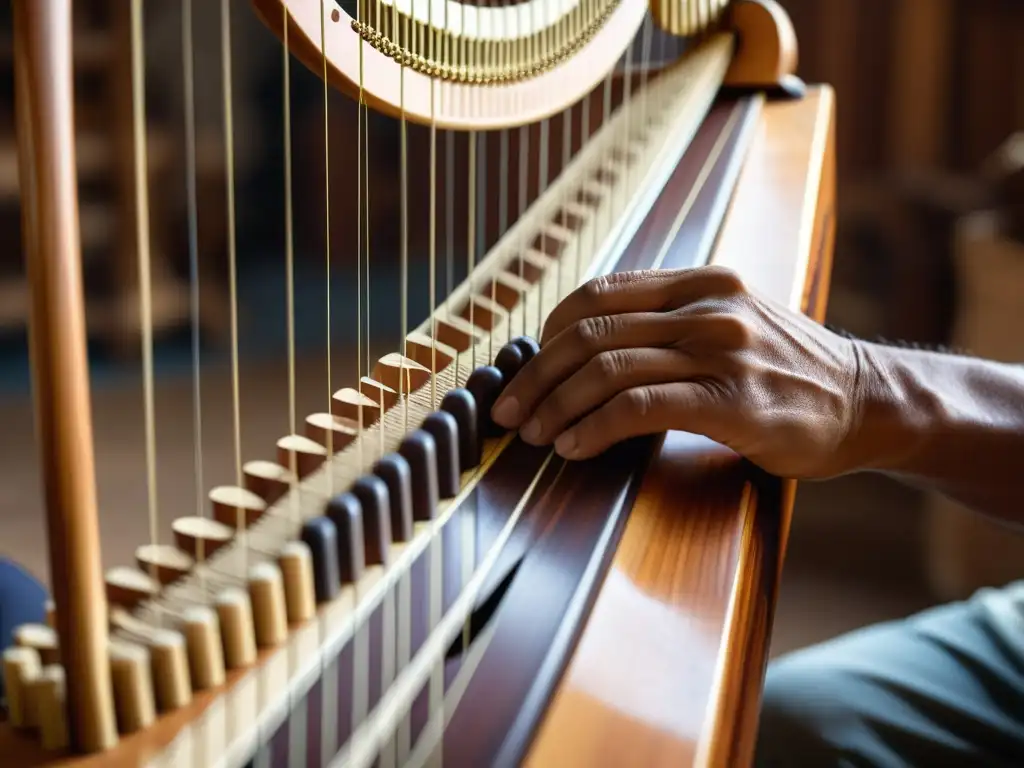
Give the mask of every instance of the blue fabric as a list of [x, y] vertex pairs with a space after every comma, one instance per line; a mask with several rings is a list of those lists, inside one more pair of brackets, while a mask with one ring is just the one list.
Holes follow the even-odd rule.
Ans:
[[870, 627], [786, 656], [771, 664], [767, 673], [755, 765], [759, 768], [802, 768], [806, 766], [949, 766], [1024, 767], [1024, 585], [1023, 581], [1000, 589], [984, 589], [968, 600], [931, 609], [907, 619]]
[[[10, 560], [0, 558], [0, 652], [13, 644], [13, 632], [19, 626], [26, 623], [44, 623], [46, 618], [45, 604], [49, 594], [41, 583], [25, 570]], [[4, 694], [3, 675], [0, 673], [0, 699]]]

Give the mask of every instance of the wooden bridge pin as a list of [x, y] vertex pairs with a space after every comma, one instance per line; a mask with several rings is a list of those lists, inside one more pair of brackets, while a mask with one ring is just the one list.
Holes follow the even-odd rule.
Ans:
[[255, 460], [246, 463], [243, 467], [244, 483], [247, 490], [251, 491], [261, 498], [269, 506], [286, 494], [293, 483], [293, 477], [287, 468], [275, 462]]
[[45, 750], [51, 751], [62, 750], [68, 745], [69, 738], [65, 704], [65, 671], [60, 665], [51, 665], [42, 669], [40, 673], [31, 679], [27, 685], [27, 692], [38, 723], [42, 745]]
[[204, 690], [222, 685], [225, 679], [224, 651], [217, 613], [205, 606], [192, 606], [185, 611], [183, 619], [183, 627], [187, 645], [191, 680], [193, 688], [197, 690]]
[[120, 640], [113, 640], [110, 645], [110, 662], [116, 713], [119, 730], [124, 734], [130, 734], [147, 727], [153, 723], [156, 717], [156, 708], [152, 682], [149, 651], [142, 646]]
[[194, 560], [186, 553], [171, 545], [149, 544], [137, 548], [135, 554], [136, 564], [139, 570], [147, 574], [162, 585], [171, 583], [181, 578], [189, 573], [194, 565]]
[[218, 550], [227, 544], [234, 538], [235, 528], [218, 522], [212, 519], [198, 516], [189, 516], [176, 519], [172, 523], [172, 530], [177, 548], [199, 560], [207, 560]]
[[252, 490], [235, 486], [219, 486], [210, 490], [208, 497], [211, 503], [214, 520], [236, 531], [241, 527], [247, 528], [258, 520], [266, 512], [267, 502]]
[[366, 565], [387, 565], [390, 561], [390, 546], [392, 539], [390, 523], [390, 504], [387, 486], [380, 478], [374, 475], [364, 475], [353, 484], [351, 492], [358, 500], [362, 511], [364, 555]]
[[411, 540], [413, 532], [413, 496], [412, 475], [410, 464], [401, 454], [394, 453], [383, 457], [373, 467], [373, 474], [380, 478], [387, 485], [389, 498], [391, 535], [394, 542], [405, 542]]
[[3, 654], [3, 672], [6, 696], [7, 716], [12, 726], [16, 728], [29, 728], [36, 724], [32, 709], [28, 688], [29, 682], [40, 674], [42, 664], [38, 651], [30, 647], [13, 646], [6, 649]]
[[148, 574], [137, 569], [123, 566], [117, 566], [107, 571], [105, 575], [105, 582], [108, 602], [126, 607], [131, 607], [144, 600], [152, 598], [159, 594], [161, 584]]
[[149, 640], [155, 698], [158, 709], [162, 712], [173, 711], [185, 706], [192, 700], [192, 687], [188, 659], [186, 639], [181, 633], [173, 630], [162, 629], [157, 631]]
[[279, 464], [287, 468], [301, 479], [311, 474], [320, 468], [327, 459], [327, 450], [324, 446], [309, 438], [302, 435], [292, 434], [280, 438], [277, 442], [277, 459]]
[[60, 651], [58, 645], [58, 637], [56, 631], [47, 625], [39, 624], [25, 624], [16, 628], [14, 632], [14, 642], [17, 646], [34, 649], [39, 655], [41, 662], [44, 666], [59, 663], [60, 659]]
[[251, 569], [248, 581], [256, 643], [258, 647], [265, 648], [278, 646], [288, 638], [288, 627], [286, 602], [282, 572], [276, 564], [269, 562], [255, 564]]
[[326, 506], [325, 515], [334, 524], [337, 535], [338, 565], [341, 583], [349, 584], [358, 581], [363, 575], [365, 568], [365, 553], [362, 506], [358, 498], [351, 491], [333, 496]]
[[481, 458], [481, 452], [479, 436], [477, 426], [478, 422], [476, 401], [471, 393], [465, 388], [457, 388], [448, 392], [443, 399], [440, 408], [454, 417], [458, 427], [459, 444], [458, 448], [460, 471], [465, 472], [479, 465]]
[[491, 417], [491, 411], [506, 382], [500, 370], [493, 366], [483, 366], [476, 369], [469, 377], [466, 383], [466, 388], [473, 396], [476, 402], [478, 434], [482, 437], [491, 437], [500, 435], [504, 431], [494, 423]]
[[451, 413], [441, 410], [428, 415], [421, 428], [433, 437], [436, 448], [436, 460], [438, 491], [440, 499], [453, 499], [460, 492], [460, 467], [458, 422]]
[[433, 520], [436, 515], [439, 497], [437, 469], [437, 453], [435, 440], [429, 432], [419, 429], [407, 436], [400, 445], [399, 452], [409, 464], [412, 478], [412, 515], [414, 520], [421, 521]]
[[250, 666], [256, 661], [257, 655], [253, 623], [253, 613], [249, 594], [237, 588], [229, 588], [217, 596], [217, 610], [221, 631], [225, 665], [229, 670]]
[[308, 549], [311, 557], [312, 579], [315, 599], [317, 603], [324, 603], [336, 598], [340, 590], [341, 576], [339, 565], [339, 546], [337, 528], [334, 522], [327, 516], [319, 516], [305, 521], [301, 533], [301, 539]]
[[288, 624], [296, 624], [308, 621], [316, 614], [316, 596], [314, 583], [312, 551], [303, 540], [289, 542], [283, 547], [278, 559], [283, 581]]

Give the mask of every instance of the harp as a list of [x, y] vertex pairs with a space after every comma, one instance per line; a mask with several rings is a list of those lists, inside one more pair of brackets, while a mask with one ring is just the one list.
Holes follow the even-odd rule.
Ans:
[[[18, 119], [25, 242], [32, 293], [31, 336], [53, 591], [50, 625], [22, 626], [4, 658], [7, 721], [0, 723], [0, 753], [10, 765], [285, 766], [358, 765], [742, 765], [749, 761], [795, 484], [757, 473], [728, 451], [697, 436], [675, 432], [629, 441], [588, 462], [569, 462], [496, 429], [487, 414], [501, 386], [531, 355], [545, 317], [566, 293], [591, 277], [618, 270], [726, 264], [758, 292], [821, 319], [830, 272], [834, 220], [833, 95], [828, 86], [806, 86], [795, 77], [796, 40], [784, 11], [771, 0], [463, 0], [362, 0], [351, 8], [329, 0], [253, 0], [235, 12], [256, 12], [284, 47], [284, 62], [300, 62], [359, 103], [359, 142], [366, 141], [371, 111], [397, 121], [402, 242], [412, 206], [427, 210], [430, 286], [403, 284], [401, 298], [377, 297], [402, 314], [402, 343], [326, 395], [323, 412], [301, 420], [263, 456], [238, 457], [236, 478], [211, 491], [204, 511], [175, 510], [171, 534], [140, 543], [133, 566], [100, 563], [78, 236], [71, 74], [70, 0], [15, 0]], [[455, 228], [468, 253], [465, 280], [441, 290], [444, 195], [434, 174], [447, 135], [465, 138], [470, 168], [490, 141], [501, 161], [489, 194], [468, 194], [470, 212]], [[413, 189], [407, 179], [407, 128], [427, 134], [430, 183]], [[483, 206], [504, 207], [507, 218], [483, 251], [475, 251]], [[407, 292], [427, 292], [431, 311], [414, 329], [407, 324]], [[352, 175], [364, 196], [374, 183], [362, 162]], [[144, 243], [146, 184], [138, 185], [140, 243]], [[130, 0], [136, 33], [145, 4]], [[142, 110], [142, 80], [135, 71], [136, 111]], [[372, 251], [361, 228], [359, 260]], [[518, 141], [515, 163], [501, 148]]]

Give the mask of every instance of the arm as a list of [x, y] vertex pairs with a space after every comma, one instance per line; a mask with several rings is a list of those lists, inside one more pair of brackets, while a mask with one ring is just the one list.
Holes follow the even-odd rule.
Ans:
[[859, 359], [859, 391], [861, 399], [859, 426], [850, 437], [850, 463], [853, 468], [881, 471], [919, 487], [934, 489], [976, 510], [1018, 523], [1024, 523], [1020, 499], [1024, 484], [1024, 367], [960, 356], [888, 347], [855, 341]]
[[539, 352], [508, 385], [491, 414], [500, 425], [518, 429], [525, 442], [551, 445], [566, 459], [586, 459], [627, 438], [672, 429], [702, 434], [729, 447], [774, 475], [800, 479], [824, 478], [857, 471], [878, 470], [917, 485], [934, 488], [984, 513], [1024, 524], [1024, 510], [1016, 502], [1024, 482], [1024, 369], [963, 357], [888, 347], [842, 337], [810, 319], [752, 295], [732, 272], [707, 266], [693, 270], [617, 274], [590, 282], [565, 299], [547, 319]]

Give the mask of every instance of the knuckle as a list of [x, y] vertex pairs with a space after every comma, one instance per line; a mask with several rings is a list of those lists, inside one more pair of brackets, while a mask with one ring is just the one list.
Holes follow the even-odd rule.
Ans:
[[651, 389], [647, 387], [638, 387], [621, 393], [616, 398], [625, 417], [641, 421], [650, 416], [656, 406], [656, 399]]
[[756, 330], [753, 324], [747, 319], [735, 313], [721, 315], [717, 320], [717, 333], [720, 337], [723, 344], [727, 349], [745, 349], [753, 346], [756, 335]]
[[742, 278], [734, 269], [718, 265], [709, 265], [706, 269], [708, 270], [706, 274], [714, 280], [718, 293], [729, 295], [743, 294], [747, 292], [745, 284]]
[[613, 286], [613, 281], [607, 276], [600, 276], [587, 281], [580, 289], [583, 297], [588, 305], [599, 306]]
[[600, 348], [603, 341], [614, 332], [616, 322], [613, 318], [606, 316], [595, 316], [586, 318], [576, 323], [575, 328], [576, 340], [586, 349], [591, 350]]
[[628, 366], [628, 352], [621, 350], [613, 350], [600, 353], [594, 357], [591, 364], [595, 369], [596, 376], [603, 380], [614, 380], [624, 373]]

